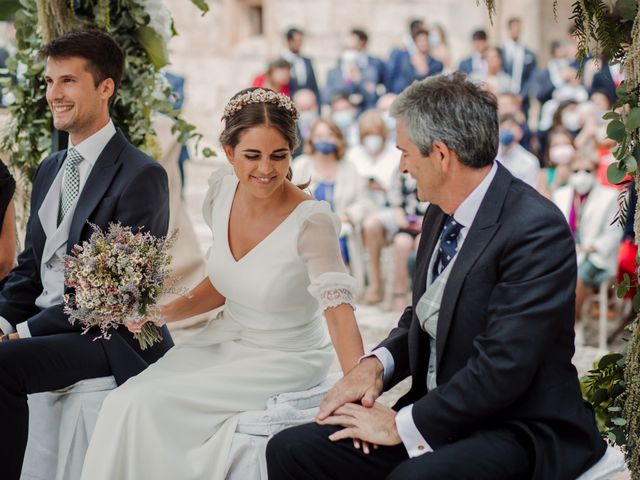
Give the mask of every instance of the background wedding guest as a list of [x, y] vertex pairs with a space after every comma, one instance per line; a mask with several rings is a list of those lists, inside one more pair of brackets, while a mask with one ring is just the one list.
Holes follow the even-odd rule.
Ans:
[[383, 60], [378, 57], [371, 54], [368, 50], [368, 46], [369, 36], [365, 30], [359, 28], [355, 28], [350, 31], [348, 42], [348, 47], [356, 51], [358, 56], [357, 63], [361, 71], [372, 70], [376, 73], [373, 76], [376, 87], [376, 93], [380, 95], [385, 93], [385, 64]]
[[398, 94], [416, 80], [418, 80], [441, 73], [444, 67], [442, 63], [434, 58], [430, 53], [429, 36], [428, 30], [424, 29], [416, 31], [413, 35], [413, 39], [415, 46], [415, 52], [411, 54], [408, 50], [400, 51], [394, 59], [394, 66], [388, 68], [393, 69], [389, 72], [388, 85], [388, 91]]
[[560, 127], [549, 132], [547, 146], [544, 156], [544, 160], [543, 167], [540, 171], [538, 185], [538, 191], [547, 198], [551, 199], [554, 192], [560, 187], [565, 185], [568, 181], [571, 174], [571, 164], [576, 152], [572, 135], [566, 130]]
[[486, 64], [486, 72], [472, 72], [469, 78], [485, 83], [491, 92], [497, 95], [507, 93], [511, 91], [511, 77], [503, 70], [502, 59], [499, 48], [494, 47], [487, 47], [484, 51], [484, 57]]
[[485, 75], [488, 70], [488, 66], [484, 54], [488, 44], [487, 34], [485, 30], [477, 30], [473, 32], [471, 39], [471, 55], [460, 62], [459, 70], [469, 74], [476, 73], [474, 74]]
[[329, 103], [336, 95], [341, 94], [348, 96], [351, 103], [357, 107], [359, 112], [375, 107], [378, 96], [377, 91], [377, 79], [378, 73], [374, 66], [367, 64], [361, 64], [359, 61], [359, 54], [357, 50], [347, 47], [342, 53], [335, 67], [330, 70], [327, 75], [324, 93], [325, 103]]
[[496, 159], [509, 170], [511, 174], [523, 181], [534, 188], [537, 188], [540, 165], [537, 157], [518, 144], [522, 136], [522, 131], [516, 118], [511, 115], [502, 115], [499, 119], [500, 133], [499, 140], [500, 144]]
[[311, 59], [302, 55], [301, 51], [304, 38], [304, 32], [298, 28], [292, 27], [287, 30], [285, 34], [286, 46], [281, 53], [281, 57], [291, 64], [291, 70], [290, 93], [294, 94], [299, 90], [304, 88], [309, 89], [315, 94], [316, 98], [320, 98], [320, 93], [313, 65]]
[[257, 76], [252, 83], [252, 87], [264, 87], [285, 95], [290, 96], [291, 92], [290, 81], [291, 83], [291, 65], [287, 60], [280, 58], [269, 63], [267, 69], [266, 73]]
[[293, 95], [292, 99], [299, 113], [299, 117], [297, 123], [298, 133], [301, 141], [294, 151], [294, 159], [304, 152], [303, 151], [304, 143], [307, 139], [313, 126], [319, 118], [319, 105], [318, 100], [312, 90], [308, 89], [300, 89]]
[[529, 101], [529, 96], [532, 82], [535, 76], [537, 62], [535, 53], [525, 47], [521, 40], [522, 22], [520, 18], [512, 17], [507, 21], [507, 30], [508, 36], [505, 40], [502, 50], [503, 66], [504, 70], [510, 75], [512, 81], [511, 86], [511, 92], [521, 96], [523, 103], [523, 110], [528, 117]]
[[0, 159], [0, 289], [4, 282], [4, 280], [14, 266], [16, 258], [16, 243], [15, 212], [13, 202], [13, 197], [16, 185], [15, 181], [4, 164]]
[[434, 58], [443, 64], [443, 73], [450, 73], [454, 70], [452, 60], [452, 53], [449, 46], [446, 32], [442, 24], [436, 22], [429, 30], [429, 39], [430, 51]]
[[359, 144], [358, 122], [357, 121], [358, 111], [356, 106], [352, 103], [350, 97], [344, 93], [338, 93], [331, 98], [330, 103], [330, 116], [331, 120], [341, 131], [349, 147]]
[[622, 239], [623, 230], [614, 220], [617, 210], [617, 190], [599, 183], [595, 175], [598, 159], [594, 151], [590, 150], [578, 151], [571, 163], [571, 175], [566, 185], [557, 189], [553, 194], [553, 201], [564, 214], [574, 238], [578, 265], [576, 291], [576, 308], [575, 312], [576, 326], [576, 344], [584, 343], [584, 325], [581, 321], [583, 305], [591, 289], [598, 288], [602, 282], [607, 281], [617, 273], [618, 248]]
[[368, 279], [369, 284], [365, 296], [365, 301], [371, 304], [380, 302], [382, 297], [380, 257], [383, 246], [393, 237], [386, 234], [384, 225], [378, 216], [389, 206], [389, 199], [388, 194], [398, 170], [398, 153], [396, 148], [387, 141], [388, 131], [379, 111], [375, 110], [369, 110], [362, 114], [358, 121], [360, 137], [360, 144], [349, 149], [347, 153], [347, 160], [353, 163], [361, 176], [367, 180], [367, 192], [372, 204], [372, 214], [367, 217], [363, 224], [363, 238], [364, 246], [368, 253], [369, 274]]
[[309, 189], [315, 199], [327, 201], [342, 223], [340, 235], [340, 244], [345, 263], [349, 264], [350, 258], [350, 249], [358, 248], [356, 243], [354, 247], [354, 238], [358, 236], [364, 219], [372, 207], [367, 193], [365, 180], [358, 172], [355, 166], [345, 158], [347, 147], [345, 139], [340, 129], [332, 121], [322, 118], [312, 128], [305, 150], [305, 154], [297, 159], [293, 166], [293, 183], [302, 183], [309, 182]]

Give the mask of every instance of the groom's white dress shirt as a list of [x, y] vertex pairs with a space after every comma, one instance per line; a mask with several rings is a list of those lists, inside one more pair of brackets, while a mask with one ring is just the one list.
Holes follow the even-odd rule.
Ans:
[[[78, 196], [59, 225], [57, 225], [57, 218], [63, 187], [65, 166], [60, 169], [49, 190], [38, 212], [37, 212], [47, 238], [43, 251], [40, 268], [43, 290], [40, 296], [34, 302], [41, 310], [63, 303], [64, 285], [63, 257], [66, 253], [68, 238], [71, 224], [78, 200], [94, 165], [107, 144], [116, 132], [114, 123], [110, 120], [105, 126], [75, 147], [69, 138], [69, 148], [75, 148], [82, 158], [78, 165], [80, 180]], [[15, 327], [21, 338], [32, 337], [26, 320]], [[5, 334], [15, 332], [13, 326], [4, 318], [0, 316], [0, 328]]]
[[[465, 198], [453, 215], [455, 221], [463, 226], [458, 236], [458, 250], [459, 252], [491, 183], [497, 173], [497, 162], [494, 161], [491, 170], [478, 186]], [[417, 428], [413, 420], [412, 413], [413, 404], [400, 409], [396, 417], [397, 430], [408, 453], [409, 457], [415, 457], [433, 450]], [[387, 348], [382, 347], [371, 352], [382, 362], [384, 369], [384, 380], [386, 384], [393, 375], [394, 367], [393, 357]], [[429, 363], [435, 366], [435, 348], [431, 348]], [[430, 373], [432, 379], [428, 382], [435, 384], [435, 370]], [[427, 288], [433, 279], [430, 273], [427, 277]], [[437, 256], [438, 248], [436, 247], [433, 253], [433, 257]], [[429, 262], [432, 266], [434, 258]], [[426, 292], [420, 300], [428, 294]]]

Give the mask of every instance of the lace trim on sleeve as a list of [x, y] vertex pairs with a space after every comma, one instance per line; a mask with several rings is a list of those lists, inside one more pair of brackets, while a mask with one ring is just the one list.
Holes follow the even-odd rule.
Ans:
[[319, 299], [320, 306], [323, 311], [338, 306], [342, 304], [346, 304], [351, 306], [353, 310], [356, 310], [355, 302], [352, 291], [346, 288], [333, 288], [331, 289], [327, 289], [320, 292]]

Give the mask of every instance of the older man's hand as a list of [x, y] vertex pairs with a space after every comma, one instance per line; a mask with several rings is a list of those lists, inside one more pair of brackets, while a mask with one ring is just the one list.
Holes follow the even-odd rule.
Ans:
[[376, 399], [381, 395], [383, 388], [383, 365], [377, 357], [373, 356], [364, 359], [345, 376], [327, 393], [320, 406], [316, 419], [319, 423], [333, 413], [340, 407], [348, 403], [359, 403], [366, 407], [372, 407]]
[[395, 419], [397, 413], [392, 409], [377, 402], [373, 406], [368, 408], [354, 403], [349, 403], [335, 410], [334, 414], [319, 422], [323, 425], [343, 426], [345, 428], [336, 432], [329, 436], [329, 440], [336, 441], [351, 438], [377, 445], [390, 446], [398, 445], [402, 441], [397, 430]]

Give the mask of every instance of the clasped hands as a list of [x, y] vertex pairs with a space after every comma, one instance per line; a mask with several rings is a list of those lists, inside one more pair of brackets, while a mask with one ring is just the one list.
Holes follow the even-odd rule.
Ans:
[[369, 357], [364, 359], [344, 377], [327, 393], [320, 406], [316, 419], [317, 424], [340, 426], [345, 427], [329, 436], [330, 440], [335, 441], [351, 438], [356, 448], [361, 448], [365, 455], [369, 453], [371, 447], [399, 445], [401, 441], [395, 423], [396, 411], [375, 401], [381, 395], [383, 388], [383, 370], [382, 365], [376, 357]]
[[149, 322], [153, 324], [158, 327], [160, 327], [166, 323], [166, 305], [162, 305], [154, 308], [157, 308], [152, 314], [148, 315], [139, 321], [137, 322], [127, 322], [126, 325], [127, 329], [132, 333], [140, 333], [144, 324]]

